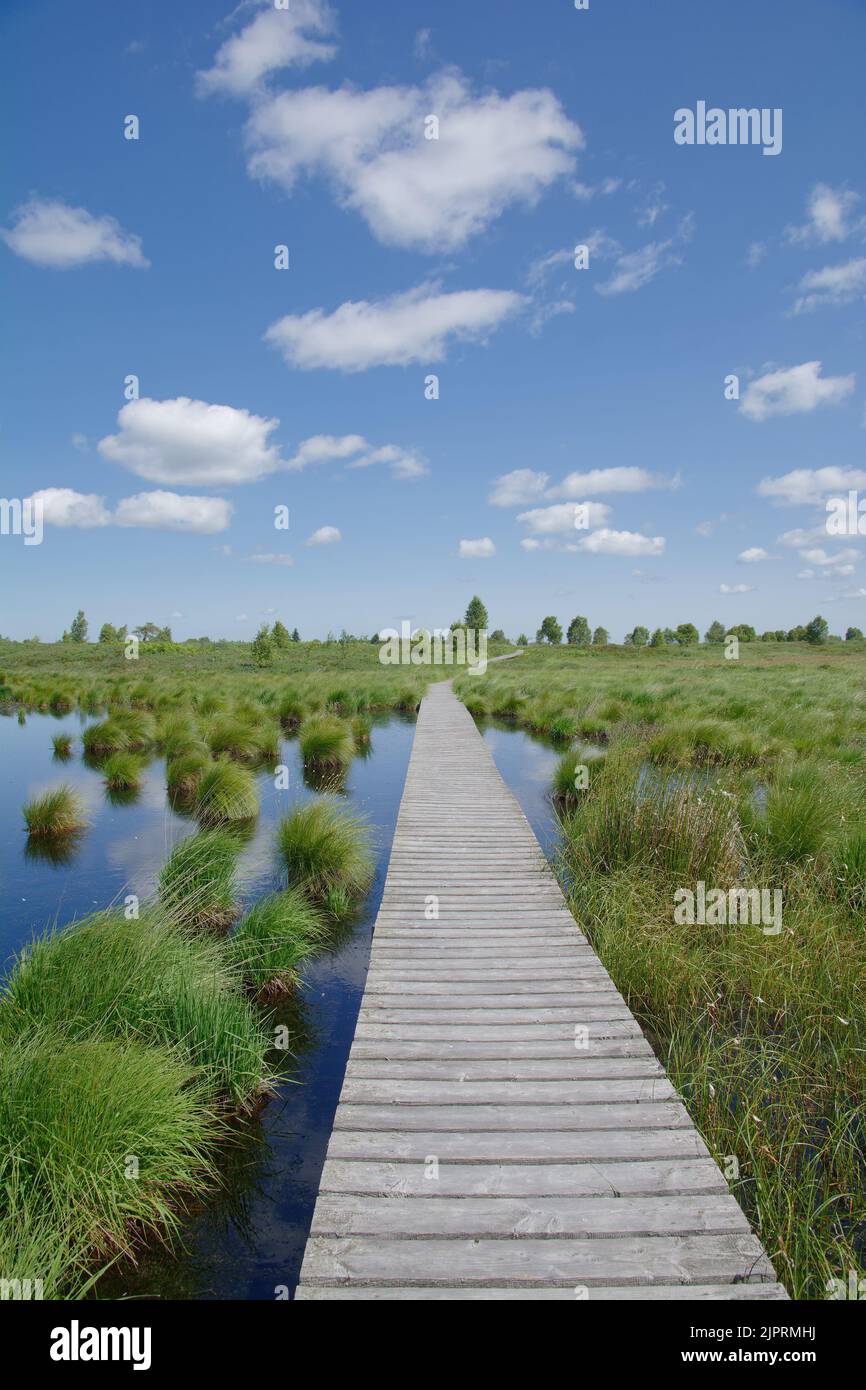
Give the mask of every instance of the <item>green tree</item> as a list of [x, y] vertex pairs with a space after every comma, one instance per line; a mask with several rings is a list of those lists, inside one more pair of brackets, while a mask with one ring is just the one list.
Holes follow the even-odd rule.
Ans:
[[807, 642], [813, 645], [819, 645], [826, 642], [829, 634], [829, 626], [826, 620], [819, 615], [813, 618], [805, 628], [805, 638]]
[[473, 596], [467, 607], [463, 622], [466, 628], [477, 631], [486, 630], [488, 626], [488, 611], [479, 596]]
[[69, 629], [68, 640], [65, 633], [63, 639], [78, 643], [83, 643], [87, 641], [88, 627], [88, 623], [83, 611], [79, 610]]
[[755, 641], [757, 638], [757, 633], [753, 626], [746, 624], [739, 624], [728, 629], [728, 634], [736, 636], [740, 641], [747, 642]]
[[504, 643], [508, 640], [503, 630], [498, 628], [490, 634], [490, 641], [495, 642]]
[[863, 640], [863, 633], [859, 628], [851, 626], [846, 630], [845, 637], [845, 641], [858, 640]]
[[301, 639], [299, 631], [295, 626], [291, 635], [291, 641], [295, 643], [300, 643]]
[[539, 630], [540, 640], [549, 642], [549, 644], [556, 645], [562, 643], [562, 628], [555, 616], [547, 616], [543, 620]]
[[652, 647], [661, 647], [666, 645], [664, 633], [661, 628], [656, 628], [653, 632], [649, 644]]
[[625, 638], [626, 643], [639, 648], [645, 646], [649, 643], [650, 637], [648, 629], [644, 626], [638, 625]]
[[114, 643], [118, 641], [118, 630], [111, 624], [106, 622], [102, 626], [100, 630], [98, 639], [99, 643]]
[[598, 626], [595, 630], [592, 637], [592, 645], [602, 647], [607, 646], [609, 642], [609, 633], [604, 627]]
[[275, 620], [271, 633], [271, 640], [275, 648], [282, 650], [288, 647], [291, 639], [288, 630], [280, 620]]
[[254, 659], [259, 667], [264, 667], [270, 664], [273, 656], [273, 650], [271, 638], [267, 625], [262, 625], [250, 647]]
[[806, 640], [806, 630], [804, 626], [800, 625], [789, 630], [786, 636], [786, 640], [791, 642], [798, 641], [802, 641]]
[[161, 629], [155, 624], [151, 622], [147, 622], [133, 629], [134, 634], [144, 643], [158, 639], [160, 635]]
[[517, 639], [517, 646], [524, 646], [529, 645], [528, 639], [524, 633], [521, 633]]
[[572, 619], [567, 631], [567, 644], [584, 647], [591, 645], [591, 630], [587, 619], [583, 616], [577, 616]]
[[684, 646], [689, 646], [699, 643], [699, 633], [697, 627], [691, 623], [680, 623], [676, 630], [676, 640], [679, 645]]
[[705, 642], [712, 644], [723, 644], [726, 634], [726, 627], [718, 620], [714, 620], [710, 625], [705, 634]]
[[774, 642], [777, 640], [776, 631], [768, 630], [761, 634], [761, 642]]

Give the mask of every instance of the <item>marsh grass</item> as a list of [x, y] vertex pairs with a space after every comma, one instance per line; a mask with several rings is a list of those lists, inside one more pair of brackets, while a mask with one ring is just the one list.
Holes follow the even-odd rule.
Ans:
[[59, 761], [66, 761], [71, 757], [73, 749], [73, 740], [71, 736], [66, 734], [52, 736], [53, 757]]
[[57, 838], [77, 835], [86, 828], [87, 819], [80, 796], [69, 786], [65, 784], [27, 802], [23, 809], [23, 815], [28, 834], [32, 837]]
[[299, 890], [290, 889], [261, 899], [245, 915], [233, 933], [228, 944], [232, 959], [261, 1001], [269, 1002], [290, 991], [297, 982], [299, 965], [320, 947], [326, 935], [326, 926], [320, 914]]
[[236, 837], [223, 829], [198, 832], [180, 842], [171, 853], [159, 876], [159, 894], [162, 905], [178, 923], [189, 928], [226, 931], [237, 917], [239, 910], [236, 880], [237, 862], [241, 847]]
[[248, 1107], [269, 1087], [272, 1075], [266, 1061], [267, 1041], [218, 938], [182, 930], [168, 913], [149, 906], [139, 919], [128, 920], [119, 909], [98, 913], [34, 941], [16, 960], [0, 1001], [0, 1037], [5, 1042], [31, 1029], [60, 1031], [69, 1037], [124, 1037], [175, 1048], [208, 1079], [214, 1099], [226, 1099], [237, 1108]]
[[[177, 1232], [184, 1198], [200, 1199], [214, 1184], [216, 1176], [210, 1149], [217, 1126], [205, 1085], [182, 1057], [170, 1049], [118, 1038], [95, 1037], [72, 1039], [59, 1032], [27, 1032], [4, 1047], [0, 1061], [0, 1239], [4, 1276], [44, 1277], [48, 1299], [81, 1292], [88, 1282], [85, 1272], [95, 1256], [103, 1261], [132, 1250], [143, 1234]], [[138, 1168], [130, 1174], [131, 1158]]]
[[191, 801], [197, 794], [203, 777], [212, 764], [206, 747], [190, 748], [183, 752], [177, 753], [166, 765], [166, 784], [170, 796], [181, 801]]
[[258, 792], [253, 774], [247, 769], [229, 762], [222, 762], [211, 765], [201, 776], [196, 794], [196, 813], [204, 826], [215, 826], [252, 820], [257, 816], [259, 808]]
[[107, 789], [114, 791], [127, 792], [138, 790], [142, 783], [144, 768], [141, 759], [130, 753], [121, 752], [112, 755], [104, 761], [101, 768]]
[[278, 852], [287, 874], [289, 885], [300, 888], [315, 900], [321, 900], [335, 890], [342, 890], [351, 900], [361, 896], [369, 887], [374, 867], [372, 836], [368, 825], [361, 817], [341, 808], [329, 799], [321, 798], [299, 808], [281, 822], [277, 835]]
[[347, 768], [355, 753], [355, 745], [351, 728], [342, 720], [328, 717], [310, 718], [302, 724], [298, 738], [301, 755], [305, 766], [318, 770], [337, 771]]

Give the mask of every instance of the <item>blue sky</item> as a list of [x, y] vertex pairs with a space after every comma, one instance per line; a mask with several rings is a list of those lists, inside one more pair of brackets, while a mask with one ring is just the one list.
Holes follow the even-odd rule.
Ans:
[[[8, 319], [0, 423], [3, 497], [43, 498], [44, 543], [0, 535], [4, 634], [54, 639], [81, 606], [92, 622], [169, 623], [175, 634], [247, 638], [276, 615], [308, 637], [343, 628], [367, 633], [401, 621], [445, 626], [480, 592], [495, 626], [532, 634], [545, 614], [584, 614], [619, 640], [631, 626], [725, 621], [784, 628], [822, 611], [835, 631], [866, 621], [864, 539], [826, 535], [824, 499], [866, 485], [866, 183], [862, 81], [866, 7], [860, 0], [734, 0], [726, 5], [554, 0], [530, 6], [501, 0], [382, 0], [362, 6], [311, 0], [226, 6], [195, 0], [134, 6], [91, 0], [71, 18], [42, 0], [4, 0], [5, 121], [19, 133], [4, 161], [0, 254]], [[675, 110], [707, 106], [782, 109], [783, 148], [675, 144]], [[588, 502], [588, 529], [574, 530], [573, 506]], [[739, 376], [740, 400], [724, 399], [727, 375]], [[589, 267], [573, 268], [577, 244], [589, 246]], [[126, 116], [139, 117], [139, 139], [124, 139]], [[123, 398], [128, 375], [139, 377], [139, 399]], [[289, 247], [289, 269], [274, 268], [277, 245]], [[439, 399], [424, 398], [429, 374], [439, 376]], [[424, 138], [427, 116], [437, 115], [439, 140]], [[289, 531], [274, 528], [278, 506], [290, 511]]]

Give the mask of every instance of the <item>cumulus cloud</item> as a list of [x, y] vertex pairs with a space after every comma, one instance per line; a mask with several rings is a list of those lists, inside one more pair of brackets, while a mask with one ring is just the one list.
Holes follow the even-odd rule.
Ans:
[[425, 475], [429, 470], [423, 456], [416, 451], [392, 444], [377, 446], [371, 444], [361, 435], [332, 436], [321, 435], [312, 437], [302, 442], [293, 458], [288, 461], [287, 467], [293, 471], [299, 471], [309, 466], [316, 466], [335, 461], [345, 462], [347, 468], [354, 469], [383, 465], [389, 467], [392, 477], [399, 481], [411, 480]]
[[801, 558], [811, 565], [824, 566], [834, 571], [838, 571], [840, 566], [844, 572], [849, 573], [853, 570], [852, 562], [860, 558], [857, 551], [849, 548], [833, 554], [829, 554], [821, 548], [813, 548], [799, 551]]
[[137, 268], [146, 268], [150, 264], [143, 254], [139, 237], [124, 230], [114, 217], [106, 215], [96, 217], [83, 208], [70, 206], [60, 201], [35, 198], [14, 210], [12, 227], [0, 229], [0, 235], [14, 253], [36, 265], [54, 269], [69, 269], [100, 261], [108, 261]]
[[574, 534], [576, 530], [575, 521], [579, 519], [585, 520], [589, 527], [603, 527], [611, 515], [611, 508], [605, 504], [593, 502], [585, 502], [579, 511], [578, 504], [569, 502], [531, 509], [519, 514], [517, 520], [527, 526], [530, 536]]
[[629, 493], [657, 489], [676, 489], [680, 483], [680, 476], [668, 477], [652, 473], [642, 467], [623, 466], [569, 473], [561, 483], [551, 488], [548, 495], [572, 498], [609, 493]]
[[851, 215], [861, 200], [858, 194], [845, 188], [836, 188], [820, 182], [812, 190], [807, 201], [807, 219], [804, 225], [788, 227], [785, 232], [789, 240], [796, 243], [825, 243], [842, 241], [863, 225], [863, 219], [852, 219]]
[[649, 537], [636, 532], [612, 530], [607, 528], [602, 528], [581, 539], [578, 544], [580, 549], [593, 554], [635, 556], [660, 556], [665, 550], [665, 539], [659, 536]]
[[68, 488], [45, 488], [33, 493], [32, 500], [41, 504], [44, 523], [63, 528], [93, 529], [111, 524], [111, 515], [105, 504], [104, 498], [93, 494], [83, 494]]
[[105, 458], [152, 482], [181, 484], [229, 485], [255, 481], [283, 465], [279, 449], [268, 441], [280, 421], [252, 415], [248, 410], [181, 397], [162, 401], [144, 398], [127, 403], [118, 414], [119, 433], [100, 440], [98, 450]]
[[762, 421], [772, 416], [810, 412], [823, 405], [838, 405], [853, 391], [856, 379], [854, 374], [835, 377], [821, 377], [822, 365], [820, 361], [811, 361], [792, 367], [771, 370], [749, 383], [739, 408], [741, 413], [756, 421]]
[[491, 558], [495, 553], [495, 545], [491, 538], [485, 537], [476, 539], [460, 539], [458, 553], [461, 558]]
[[239, 33], [226, 40], [218, 50], [212, 67], [197, 74], [198, 91], [203, 95], [216, 92], [245, 97], [260, 91], [264, 79], [272, 72], [285, 67], [306, 67], [317, 61], [329, 61], [337, 52], [335, 45], [322, 41], [333, 34], [336, 28], [336, 15], [329, 5], [320, 0], [292, 0], [287, 9], [274, 9], [273, 0], [261, 0], [267, 6]]
[[549, 482], [549, 475], [544, 472], [525, 468], [511, 471], [494, 479], [491, 492], [488, 500], [491, 505], [501, 507], [524, 505], [543, 496]]
[[[758, 484], [756, 490], [760, 496], [771, 498], [779, 505], [822, 505], [828, 496], [852, 489], [866, 488], [866, 470], [829, 466], [819, 469], [797, 469], [777, 477], [767, 477]], [[801, 541], [790, 538], [806, 535], [801, 531], [791, 531], [778, 538], [784, 544], [799, 545]]]
[[140, 493], [119, 502], [115, 510], [114, 524], [119, 526], [213, 534], [227, 529], [232, 511], [231, 504], [224, 499], [218, 498], [181, 495], [168, 491], [158, 490]]
[[743, 583], [732, 585], [722, 583], [719, 587], [719, 593], [728, 595], [743, 594], [754, 591], [754, 587]]
[[229, 525], [232, 509], [230, 502], [220, 498], [185, 496], [166, 491], [143, 492], [119, 501], [113, 511], [106, 504], [104, 498], [93, 494], [82, 494], [67, 488], [47, 488], [33, 493], [33, 501], [42, 503], [44, 523], [63, 528], [94, 529], [110, 526], [178, 531], [202, 534], [211, 534], [225, 530]]
[[750, 547], [741, 552], [737, 558], [740, 563], [759, 563], [770, 559], [771, 557], [767, 551], [761, 547]]
[[[330, 180], [340, 204], [361, 214], [375, 236], [385, 244], [416, 248], [436, 254], [456, 250], [514, 203], [533, 208], [547, 188], [574, 169], [574, 152], [585, 144], [580, 128], [567, 118], [557, 98], [549, 90], [524, 90], [504, 98], [493, 91], [476, 97], [462, 74], [450, 69], [434, 76], [422, 87], [382, 87], [361, 91], [346, 86], [332, 91], [320, 86], [284, 92], [255, 104], [247, 126], [248, 168], [253, 177], [271, 180], [290, 192], [300, 176], [320, 174]], [[425, 122], [433, 114], [439, 122], [438, 139], [427, 138]]]
[[794, 314], [808, 312], [821, 307], [849, 303], [866, 295], [866, 258], [856, 258], [848, 262], [807, 273], [802, 279], [798, 287], [800, 294], [793, 307]]
[[273, 323], [264, 338], [281, 352], [288, 365], [303, 369], [330, 368], [352, 373], [375, 367], [437, 362], [444, 358], [450, 340], [475, 341], [484, 338], [522, 305], [524, 297], [511, 291], [479, 290], [440, 293], [436, 285], [427, 284], [380, 301], [348, 301], [329, 314], [319, 308], [302, 315], [288, 315]]
[[307, 540], [305, 544], [312, 547], [317, 546], [324, 546], [336, 543], [342, 541], [342, 536], [339, 529], [330, 525], [326, 525], [317, 529]]

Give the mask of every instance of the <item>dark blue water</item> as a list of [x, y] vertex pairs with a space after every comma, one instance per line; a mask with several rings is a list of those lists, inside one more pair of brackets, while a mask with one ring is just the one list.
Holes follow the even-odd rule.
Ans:
[[[292, 1294], [297, 1281], [323, 1163], [366, 976], [373, 925], [381, 894], [414, 731], [414, 720], [400, 715], [376, 719], [369, 754], [353, 761], [343, 791], [349, 802], [368, 817], [376, 833], [377, 865], [374, 883], [355, 921], [341, 933], [330, 950], [305, 965], [300, 991], [276, 1018], [289, 1024], [294, 1048], [278, 1094], [255, 1119], [239, 1125], [222, 1161], [222, 1189], [186, 1222], [182, 1249], [170, 1255], [160, 1246], [142, 1249], [136, 1266], [117, 1267], [101, 1281], [96, 1295], [104, 1298], [271, 1299]], [[89, 720], [73, 715], [61, 719], [30, 715], [24, 727], [13, 717], [0, 717], [0, 763], [5, 777], [0, 809], [0, 957], [6, 969], [14, 952], [47, 926], [60, 925], [132, 893], [148, 897], [171, 848], [197, 826], [167, 806], [162, 759], [150, 764], [139, 796], [119, 804], [106, 797], [100, 772], [81, 763], [79, 744], [71, 761], [54, 761], [50, 737], [64, 731], [77, 737]], [[481, 729], [501, 774], [518, 798], [541, 844], [550, 851], [555, 837], [554, 817], [547, 793], [558, 753], [545, 741], [501, 723], [486, 721]], [[262, 815], [240, 862], [242, 896], [249, 901], [282, 886], [273, 853], [275, 823], [295, 805], [317, 794], [305, 784], [295, 740], [284, 742], [280, 759], [290, 770], [290, 789], [277, 792], [270, 770], [258, 774]], [[58, 864], [29, 856], [20, 810], [26, 799], [63, 781], [76, 787], [88, 808], [90, 826], [66, 862]]]

